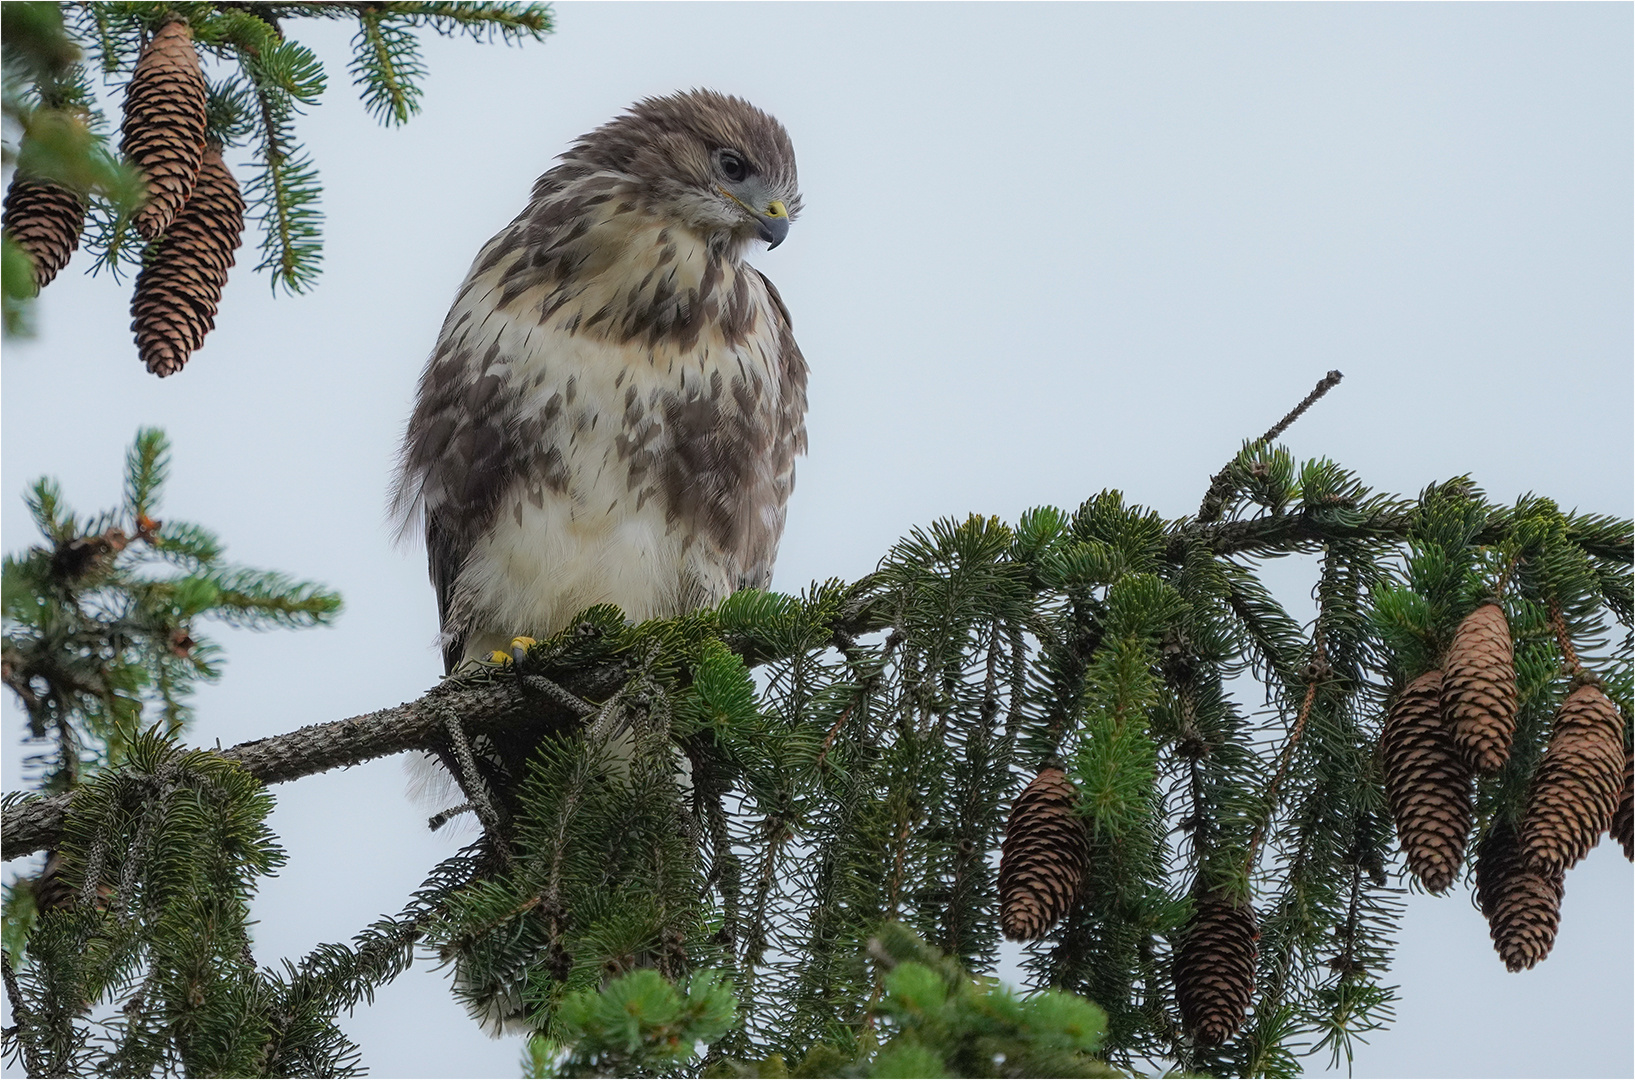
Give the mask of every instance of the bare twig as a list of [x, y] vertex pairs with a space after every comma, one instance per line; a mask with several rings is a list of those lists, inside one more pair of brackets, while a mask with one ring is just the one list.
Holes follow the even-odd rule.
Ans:
[[468, 737], [461, 722], [460, 715], [445, 704], [443, 708], [443, 724], [460, 767], [460, 782], [499, 855], [509, 869], [514, 861], [504, 838], [499, 817], [489, 796], [486, 782], [478, 770]]
[[597, 707], [576, 696], [551, 680], [539, 675], [522, 675], [519, 680], [528, 689], [542, 694], [581, 716], [588, 716], [597, 712]]
[[1578, 657], [1558, 601], [1551, 599], [1549, 607], [1551, 625], [1569, 671], [1574, 676], [1580, 675], [1583, 669]]
[[1319, 639], [1315, 660], [1308, 666], [1306, 694], [1295, 724], [1291, 730], [1272, 780], [1267, 790], [1265, 814], [1257, 824], [1249, 842], [1245, 868], [1245, 874], [1251, 873], [1258, 858], [1261, 843], [1275, 813], [1281, 786], [1303, 734], [1321, 681], [1329, 675], [1330, 671]]
[[455, 806], [451, 807], [432, 816], [428, 819], [428, 829], [434, 832], [438, 830], [450, 820], [463, 813], [473, 811], [475, 806], [468, 801]]
[[[1342, 380], [1343, 376], [1339, 370], [1331, 370], [1319, 381], [1311, 392], [1276, 424], [1251, 444], [1255, 447], [1263, 446], [1275, 440], [1306, 412], [1315, 403]], [[1207, 523], [1217, 520], [1232, 490], [1231, 473], [1231, 461], [1212, 478], [1196, 519], [1197, 523]]]

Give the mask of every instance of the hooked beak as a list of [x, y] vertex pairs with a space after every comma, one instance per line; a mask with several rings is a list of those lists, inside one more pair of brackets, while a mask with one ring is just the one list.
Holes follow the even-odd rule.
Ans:
[[723, 187], [719, 187], [720, 192], [751, 214], [756, 221], [758, 237], [769, 244], [769, 250], [777, 247], [787, 236], [790, 223], [787, 208], [782, 200], [772, 200], [764, 211], [759, 211], [747, 204]]
[[757, 215], [758, 221], [758, 236], [769, 243], [769, 250], [778, 246], [787, 236], [790, 223], [786, 207], [782, 201], [776, 200], [770, 203], [766, 213]]

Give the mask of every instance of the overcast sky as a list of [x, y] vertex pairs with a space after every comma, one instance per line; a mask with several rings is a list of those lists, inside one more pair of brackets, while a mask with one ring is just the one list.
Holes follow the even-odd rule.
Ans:
[[[121, 456], [139, 425], [163, 425], [176, 445], [165, 514], [217, 529], [235, 560], [323, 581], [344, 593], [348, 608], [334, 630], [218, 635], [229, 651], [225, 679], [199, 695], [198, 743], [226, 745], [415, 698], [439, 677], [434, 603], [420, 551], [393, 548], [384, 510], [389, 468], [421, 365], [473, 253], [522, 207], [532, 181], [570, 141], [640, 97], [700, 85], [742, 95], [783, 119], [797, 148], [806, 211], [780, 249], [751, 257], [780, 286], [811, 368], [810, 455], [800, 468], [775, 586], [863, 574], [911, 526], [977, 510], [1009, 518], [1041, 502], [1071, 507], [1106, 486], [1171, 516], [1195, 511], [1209, 475], [1334, 367], [1347, 379], [1285, 438], [1299, 456], [1330, 455], [1379, 488], [1405, 494], [1468, 471], [1498, 500], [1541, 491], [1568, 508], [1630, 516], [1632, 485], [1631, 5], [561, 5], [552, 39], [513, 50], [431, 39], [423, 115], [399, 131], [369, 121], [345, 77], [349, 34], [342, 24], [290, 24], [330, 67], [331, 91], [300, 125], [325, 181], [326, 270], [313, 295], [275, 301], [244, 250], [209, 342], [180, 376], [159, 382], [143, 371], [128, 334], [128, 285], [67, 271], [41, 299], [38, 342], [5, 347], [0, 527], [6, 552], [36, 541], [20, 498], [30, 479], [51, 473], [81, 510], [117, 502]], [[1555, 953], [1532, 973], [1506, 973], [1467, 894], [1410, 900], [1393, 977], [1402, 986], [1396, 1026], [1357, 1051], [1357, 1076], [1629, 1076], [1632, 1072], [1631, 866], [1607, 843], [1570, 874]], [[264, 964], [352, 934], [402, 901], [458, 838], [426, 834], [395, 759], [280, 786], [273, 824], [292, 856], [258, 901], [257, 954]], [[449, 998], [445, 973], [419, 965], [346, 1023], [378, 1076], [516, 1076], [521, 1044], [484, 1038]], [[17, 786], [20, 715], [8, 699], [7, 788]], [[1310, 587], [1296, 564], [1280, 579], [1297, 599]]]

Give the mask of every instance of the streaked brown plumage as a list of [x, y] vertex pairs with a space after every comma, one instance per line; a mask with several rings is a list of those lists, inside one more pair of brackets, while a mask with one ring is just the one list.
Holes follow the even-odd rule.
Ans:
[[547, 635], [592, 603], [616, 603], [633, 619], [674, 615], [717, 601], [737, 588], [768, 585], [792, 485], [794, 458], [803, 451], [806, 369], [779, 293], [741, 256], [756, 237], [778, 242], [800, 207], [793, 150], [781, 124], [744, 101], [705, 90], [646, 100], [582, 138], [536, 183], [528, 208], [482, 249], [455, 300], [423, 375], [401, 451], [394, 506], [407, 530], [422, 522], [440, 610], [445, 665], [487, 652], [518, 634]]

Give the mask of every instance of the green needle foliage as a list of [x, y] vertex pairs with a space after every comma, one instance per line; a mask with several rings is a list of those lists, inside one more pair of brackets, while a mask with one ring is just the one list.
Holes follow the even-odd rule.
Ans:
[[[335, 1016], [373, 997], [373, 989], [408, 967], [415, 926], [427, 911], [421, 895], [396, 919], [382, 919], [348, 945], [322, 944], [298, 962], [258, 969], [251, 948], [249, 909], [258, 878], [275, 872], [286, 857], [264, 822], [274, 802], [255, 778], [211, 752], [183, 749], [162, 730], [152, 729], [133, 738], [119, 766], [102, 770], [79, 787], [74, 822], [62, 838], [56, 875], [72, 899], [40, 914], [26, 935], [26, 954], [2, 961], [14, 1024], [4, 1032], [5, 1054], [33, 1076], [349, 1076], [360, 1074], [358, 1049], [336, 1027]], [[464, 879], [467, 865], [455, 858], [434, 874], [427, 887], [437, 896]]]
[[[1460, 477], [1408, 498], [1373, 492], [1348, 470], [1255, 441], [1216, 480], [1202, 516], [1167, 519], [1108, 490], [1072, 511], [1039, 507], [1011, 526], [991, 518], [940, 521], [900, 542], [865, 580], [819, 583], [797, 596], [741, 591], [714, 609], [633, 626], [604, 606], [505, 663], [471, 664], [415, 706], [441, 717], [419, 746], [457, 762], [482, 838], [435, 870], [401, 914], [276, 971], [228, 949], [257, 876], [277, 862], [241, 772], [155, 732], [119, 736], [120, 681], [31, 683], [42, 725], [109, 732], [67, 815], [56, 872], [77, 900], [7, 926], [16, 1027], [5, 1044], [34, 1070], [341, 1075], [361, 1066], [332, 1021], [421, 956], [449, 966], [453, 991], [486, 1028], [530, 1031], [529, 1075], [1107, 1075], [1112, 1070], [1293, 1077], [1313, 1053], [1338, 1062], [1393, 1019], [1392, 948], [1406, 881], [1376, 757], [1383, 713], [1402, 687], [1441, 658], [1465, 614], [1497, 598], [1512, 625], [1521, 708], [1509, 764], [1476, 784], [1477, 831], [1514, 826], [1575, 662], [1599, 678], [1628, 720], [1631, 706], [1631, 524], [1528, 496], [1506, 507]], [[141, 690], [169, 717], [157, 666], [182, 614], [316, 622], [328, 609], [263, 603], [290, 590], [222, 568], [199, 531], [143, 524], [162, 457], [147, 435], [133, 454], [125, 516], [77, 525], [45, 485], [32, 497], [50, 544], [7, 564], [8, 636], [68, 671], [149, 671]], [[1011, 802], [1042, 767], [1066, 769], [1091, 850], [1072, 908], [1043, 939], [1022, 946], [1032, 992], [1021, 998], [987, 979], [1000, 959], [997, 858]], [[1176, 1007], [1175, 961], [1200, 898], [1251, 905], [1260, 931], [1249, 1019], [1223, 1046], [1198, 1045]], [[1295, 553], [1315, 556], [1314, 620], [1293, 615], [1263, 584], [1263, 563]], [[202, 794], [234, 809], [220, 838], [153, 850], [203, 824], [172, 806]], [[79, 641], [51, 620], [119, 637], [130, 654], [38, 643]], [[129, 562], [146, 550], [174, 561], [178, 576], [149, 581]], [[95, 615], [71, 571], [122, 601]], [[207, 896], [161, 892], [161, 881], [210, 882]], [[333, 766], [331, 757], [304, 770], [285, 761], [277, 780]], [[43, 805], [26, 796], [8, 801], [8, 816]]]
[[219, 649], [200, 630], [204, 619], [256, 629], [326, 625], [340, 612], [341, 597], [314, 584], [226, 562], [221, 544], [208, 530], [185, 522], [156, 520], [170, 459], [168, 441], [158, 429], [141, 430], [127, 456], [123, 505], [84, 520], [65, 504], [56, 481], [41, 478], [32, 487], [26, 502], [45, 542], [3, 563], [4, 681], [27, 710], [30, 737], [42, 748], [29, 762], [42, 790], [70, 789], [88, 773], [121, 763], [131, 738], [156, 724], [172, 736], [182, 733], [192, 716], [187, 701], [197, 683], [219, 679]]
[[[268, 273], [273, 289], [302, 293], [317, 283], [322, 255], [321, 187], [316, 164], [300, 141], [296, 123], [303, 111], [319, 104], [329, 80], [325, 67], [313, 52], [290, 36], [290, 22], [301, 19], [349, 19], [359, 24], [348, 72], [368, 112], [383, 124], [400, 125], [419, 112], [425, 68], [419, 41], [420, 31], [511, 44], [542, 40], [553, 31], [549, 4], [422, 2], [258, 4], [124, 0], [70, 4], [15, 2], [3, 6], [4, 106], [8, 126], [4, 160], [33, 175], [57, 181], [87, 197], [90, 207], [84, 243], [100, 267], [119, 273], [141, 265], [144, 250], [131, 224], [142, 194], [139, 177], [121, 161], [86, 70], [95, 69], [112, 85], [129, 80], [146, 39], [167, 20], [179, 16], [187, 21], [204, 65], [210, 98], [208, 135], [225, 148], [247, 148], [252, 169], [243, 190], [261, 232], [259, 270]], [[28, 333], [27, 311], [35, 287], [25, 256], [8, 238], [4, 251], [5, 332]], [[22, 135], [18, 146], [11, 142], [12, 123]]]
[[652, 969], [641, 969], [616, 978], [599, 990], [578, 990], [563, 998], [555, 1013], [560, 1042], [535, 1036], [532, 1054], [539, 1060], [555, 1045], [572, 1046], [572, 1053], [550, 1075], [577, 1076], [615, 1076], [670, 1075], [696, 1061], [699, 1044], [715, 1042], [734, 1024], [734, 998], [714, 972], [704, 971], [693, 976], [685, 994]]
[[991, 979], [973, 980], [959, 964], [929, 948], [900, 924], [890, 923], [869, 946], [880, 970], [883, 994], [878, 1005], [880, 1048], [873, 1058], [846, 1072], [874, 1077], [1100, 1077], [1120, 1075], [1092, 1055], [1100, 1048], [1107, 1021], [1101, 1009], [1075, 995], [1048, 989], [1022, 999]]

